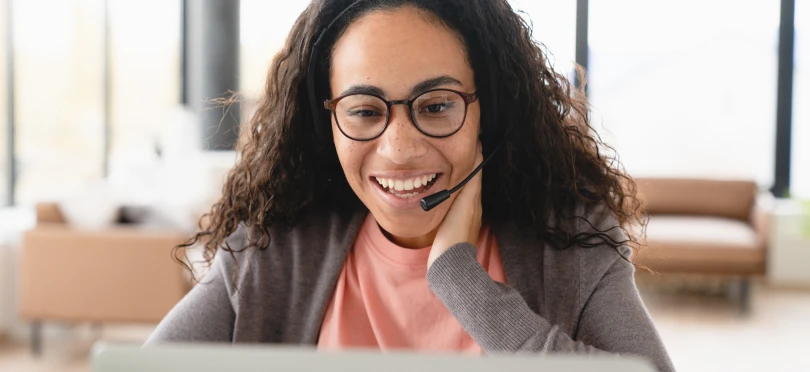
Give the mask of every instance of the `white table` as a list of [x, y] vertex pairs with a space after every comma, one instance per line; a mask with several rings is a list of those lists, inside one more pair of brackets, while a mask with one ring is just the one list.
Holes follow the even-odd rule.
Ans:
[[771, 221], [770, 239], [768, 248], [767, 273], [769, 283], [776, 285], [796, 287], [810, 287], [810, 201], [798, 201], [787, 199], [778, 199], [775, 204]]

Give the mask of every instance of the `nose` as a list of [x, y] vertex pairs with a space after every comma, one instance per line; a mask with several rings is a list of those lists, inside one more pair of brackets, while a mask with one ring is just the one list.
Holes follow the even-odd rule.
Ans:
[[396, 105], [391, 108], [389, 123], [384, 133], [380, 136], [377, 148], [377, 154], [382, 157], [398, 165], [403, 165], [418, 159], [426, 155], [428, 151], [428, 147], [425, 141], [425, 135], [418, 131], [409, 114], [407, 106], [403, 105]]

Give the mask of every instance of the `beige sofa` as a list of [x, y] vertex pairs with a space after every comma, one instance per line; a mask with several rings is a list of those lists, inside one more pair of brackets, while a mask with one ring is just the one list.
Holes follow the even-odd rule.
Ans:
[[68, 226], [55, 204], [38, 204], [37, 209], [37, 226], [24, 234], [20, 261], [20, 277], [18, 281], [19, 315], [32, 322], [32, 343], [35, 353], [40, 353], [40, 324], [45, 321], [76, 322], [122, 322], [157, 323], [184, 295], [190, 287], [182, 268], [171, 259], [171, 248], [187, 238], [184, 234], [174, 231], [145, 230], [134, 227], [118, 226], [100, 230], [84, 230]]
[[731, 181], [692, 179], [636, 178], [640, 195], [650, 216], [646, 232], [646, 247], [642, 247], [635, 258], [635, 262], [656, 272], [722, 275], [738, 279], [740, 296], [743, 308], [747, 310], [750, 290], [750, 278], [765, 275], [769, 217], [772, 200], [769, 193], [759, 191], [754, 181]]

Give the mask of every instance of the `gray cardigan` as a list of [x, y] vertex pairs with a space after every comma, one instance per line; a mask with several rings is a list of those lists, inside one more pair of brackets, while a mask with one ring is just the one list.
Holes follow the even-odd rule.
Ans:
[[[486, 353], [546, 352], [631, 354], [649, 358], [660, 371], [674, 371], [673, 366], [649, 315], [641, 300], [633, 279], [634, 267], [609, 246], [556, 250], [540, 242], [534, 234], [509, 224], [492, 224], [509, 286], [495, 282], [477, 262], [474, 246], [464, 242], [453, 246], [435, 261], [426, 275], [430, 288]], [[180, 341], [250, 342], [312, 344], [317, 342], [322, 321], [342, 268], [367, 211], [359, 211], [352, 216], [342, 216], [335, 212], [313, 213], [291, 230], [280, 228], [270, 230], [271, 240], [266, 250], [237, 253], [236, 279], [234, 288], [234, 260], [223, 251], [219, 251], [207, 276], [174, 307], [158, 326], [145, 344]], [[616, 220], [609, 214], [592, 214], [589, 219], [593, 227], [581, 223], [580, 231], [609, 230], [613, 239], [624, 240]], [[245, 245], [247, 233], [242, 228], [227, 240], [234, 250]]]

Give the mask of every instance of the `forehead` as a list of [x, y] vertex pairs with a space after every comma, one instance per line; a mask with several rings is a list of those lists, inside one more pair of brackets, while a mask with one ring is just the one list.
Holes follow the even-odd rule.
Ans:
[[378, 86], [389, 95], [401, 94], [420, 82], [437, 76], [446, 75], [451, 76], [462, 82], [464, 88], [473, 88], [473, 72], [468, 62], [466, 51], [460, 37], [444, 25], [430, 13], [408, 6], [390, 10], [377, 10], [362, 16], [351, 24], [335, 44], [331, 57], [330, 81], [334, 94], [352, 85], [367, 84]]

